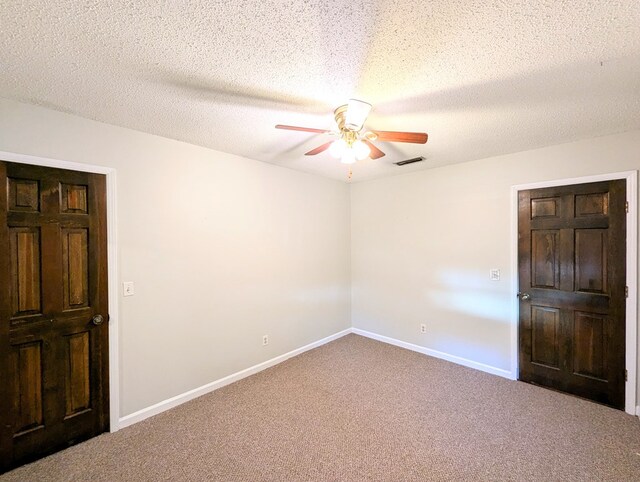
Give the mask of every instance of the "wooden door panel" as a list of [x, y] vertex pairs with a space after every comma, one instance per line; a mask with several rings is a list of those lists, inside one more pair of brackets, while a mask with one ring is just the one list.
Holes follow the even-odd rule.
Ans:
[[39, 227], [9, 227], [11, 275], [10, 280], [12, 303], [12, 318], [27, 316], [41, 313], [41, 278], [40, 231]]
[[90, 336], [88, 331], [83, 331], [66, 337], [66, 354], [68, 358], [67, 369], [65, 378], [66, 382], [66, 417], [73, 415], [90, 407]]
[[8, 210], [12, 211], [35, 212], [39, 212], [39, 205], [40, 193], [38, 180], [8, 178]]
[[108, 428], [108, 327], [106, 323], [96, 326], [91, 322], [95, 314], [108, 320], [107, 305], [106, 226], [105, 177], [100, 175], [0, 162], [0, 194], [0, 378], [9, 382], [0, 384], [0, 472], [103, 432]]
[[608, 248], [607, 244], [608, 236], [608, 230], [604, 229], [576, 229], [575, 234], [575, 291], [591, 292], [604, 294], [608, 293], [607, 267], [608, 253]]
[[13, 400], [15, 417], [13, 427], [13, 437], [18, 437], [26, 432], [44, 428], [43, 395], [42, 345], [42, 341], [35, 341], [12, 346], [11, 355], [13, 370], [13, 381], [14, 391], [21, 396]]
[[608, 215], [609, 195], [608, 191], [603, 193], [593, 193], [577, 195], [575, 197], [575, 213], [576, 217], [593, 216], [604, 216]]
[[88, 214], [88, 198], [87, 194], [88, 186], [84, 185], [80, 185], [66, 184], [62, 183], [60, 191], [61, 199], [61, 213]]
[[89, 303], [89, 283], [88, 260], [89, 256], [88, 247], [88, 229], [82, 228], [62, 228], [61, 232], [62, 242], [63, 264], [63, 295], [64, 310], [69, 310], [87, 307]]
[[559, 212], [559, 208], [560, 198], [542, 198], [538, 199], [531, 199], [531, 217], [532, 219], [544, 217], [557, 217]]
[[608, 321], [606, 316], [590, 313], [577, 312], [574, 314], [573, 353], [573, 370], [576, 375], [586, 376], [596, 378], [606, 382], [608, 369], [607, 364], [608, 355], [607, 336]]
[[559, 230], [531, 230], [531, 258], [532, 256], [531, 269], [532, 276], [531, 287], [559, 288], [560, 279], [559, 246]]
[[531, 298], [520, 300], [519, 345], [520, 379], [564, 391], [618, 408], [624, 408], [625, 328], [625, 270], [626, 216], [625, 212], [626, 184], [623, 180], [523, 191], [519, 193], [519, 291], [528, 294]]
[[560, 310], [553, 308], [537, 306], [531, 306], [531, 362], [553, 368], [558, 368], [559, 358], [559, 339], [560, 317]]

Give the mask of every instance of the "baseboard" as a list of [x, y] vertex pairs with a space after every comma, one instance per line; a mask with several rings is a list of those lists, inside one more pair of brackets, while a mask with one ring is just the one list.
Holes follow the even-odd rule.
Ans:
[[124, 428], [177, 406], [203, 395], [211, 392], [285, 361], [290, 358], [325, 344], [344, 336], [352, 332], [351, 328], [344, 330], [312, 343], [266, 361], [207, 384], [163, 401], [123, 417], [119, 419], [118, 429]]
[[396, 346], [437, 358], [452, 362], [461, 365], [513, 380], [516, 380], [511, 371], [506, 370], [495, 367], [460, 357], [424, 347], [367, 331], [353, 327], [352, 332], [359, 335]]
[[637, 406], [636, 409], [636, 414], [640, 419], [640, 406]]

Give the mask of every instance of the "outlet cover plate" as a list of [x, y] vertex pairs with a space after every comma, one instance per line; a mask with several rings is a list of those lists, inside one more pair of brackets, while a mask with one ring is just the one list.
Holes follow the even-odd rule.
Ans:
[[127, 282], [123, 282], [123, 296], [127, 297], [128, 296], [132, 296], [135, 294], [134, 283], [131, 281]]

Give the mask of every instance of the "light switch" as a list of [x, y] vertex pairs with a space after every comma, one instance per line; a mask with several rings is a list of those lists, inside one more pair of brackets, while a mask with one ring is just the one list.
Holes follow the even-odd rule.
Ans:
[[133, 296], [135, 292], [134, 289], [134, 283], [131, 281], [127, 282], [123, 282], [123, 296]]
[[490, 272], [490, 280], [496, 281], [500, 280], [500, 270], [498, 269], [491, 269]]

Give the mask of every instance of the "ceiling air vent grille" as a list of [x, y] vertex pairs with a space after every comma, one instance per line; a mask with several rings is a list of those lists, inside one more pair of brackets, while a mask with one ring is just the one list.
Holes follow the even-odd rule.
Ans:
[[401, 161], [394, 163], [398, 166], [402, 166], [418, 162], [424, 161], [426, 159], [425, 158], [421, 156], [419, 157], [413, 158], [406, 160]]

